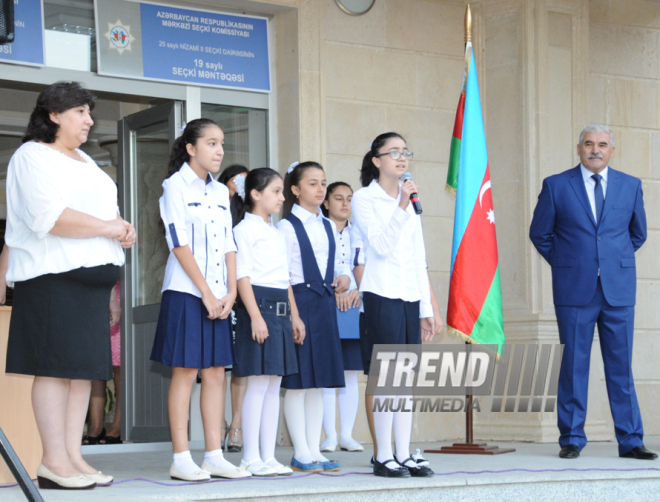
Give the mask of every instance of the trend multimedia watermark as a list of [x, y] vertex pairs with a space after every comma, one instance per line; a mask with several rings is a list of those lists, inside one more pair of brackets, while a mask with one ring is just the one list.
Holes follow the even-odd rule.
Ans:
[[514, 344], [502, 345], [498, 356], [498, 345], [457, 344], [453, 345], [437, 344], [433, 345], [374, 345], [367, 386], [367, 395], [374, 396], [374, 411], [433, 412], [456, 412], [483, 411], [480, 398], [491, 397], [490, 412], [553, 412], [555, 408], [563, 344]]

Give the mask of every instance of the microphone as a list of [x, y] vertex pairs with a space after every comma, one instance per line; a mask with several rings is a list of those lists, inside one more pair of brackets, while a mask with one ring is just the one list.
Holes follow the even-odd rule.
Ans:
[[[422, 215], [422, 209], [421, 204], [417, 192], [410, 195], [410, 200], [413, 206], [414, 210], [417, 215]], [[410, 172], [406, 172], [401, 175], [400, 179], [405, 183], [405, 181], [412, 180], [412, 176]]]

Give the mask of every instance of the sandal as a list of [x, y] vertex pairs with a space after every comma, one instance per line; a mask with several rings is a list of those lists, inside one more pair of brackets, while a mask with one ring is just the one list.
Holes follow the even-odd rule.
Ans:
[[228, 434], [229, 429], [228, 425], [224, 425], [226, 426], [221, 427], [221, 450], [225, 450], [226, 446], [226, 438]]
[[87, 435], [82, 438], [82, 445], [94, 445], [99, 444], [100, 440], [106, 437], [106, 430], [104, 427], [101, 432], [98, 436], [91, 436]]
[[99, 444], [122, 444], [122, 441], [120, 436], [114, 436], [106, 435], [105, 437], [99, 440]]
[[[238, 439], [238, 431], [242, 432], [242, 428], [233, 428], [229, 427], [226, 439], [226, 450], [229, 452], [242, 452], [243, 441]], [[229, 436], [232, 430], [235, 431], [233, 437], [229, 440]]]

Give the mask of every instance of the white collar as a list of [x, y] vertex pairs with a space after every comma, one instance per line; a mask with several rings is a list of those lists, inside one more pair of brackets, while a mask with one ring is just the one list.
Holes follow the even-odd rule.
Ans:
[[[186, 182], [190, 184], [197, 179], [202, 180], [199, 177], [190, 166], [187, 162], [184, 162], [179, 171]], [[207, 177], [205, 183], [206, 184], [210, 184], [213, 180], [210, 173], [207, 173]]]
[[368, 190], [373, 197], [381, 198], [389, 201], [396, 200], [400, 197], [400, 184], [399, 186], [399, 190], [398, 194], [396, 198], [391, 197], [383, 188], [378, 182], [375, 178], [368, 186]]
[[[581, 172], [583, 179], [585, 183], [590, 180], [596, 181], [591, 177], [595, 174], [586, 168], [581, 162], [580, 164]], [[609, 166], [607, 166], [599, 173], [605, 183], [607, 183], [608, 179]]]
[[261, 216], [248, 212], [246, 212], [244, 218], [244, 219], [262, 223], [267, 224], [263, 219]]
[[314, 218], [319, 219], [323, 219], [324, 217], [322, 213], [319, 208], [316, 215], [303, 208], [299, 204], [294, 204], [291, 212], [297, 217], [304, 223], [310, 219]]

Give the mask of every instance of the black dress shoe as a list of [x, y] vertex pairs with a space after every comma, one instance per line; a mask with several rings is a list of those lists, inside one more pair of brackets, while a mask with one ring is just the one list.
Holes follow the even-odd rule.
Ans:
[[[394, 459], [389, 459], [382, 463], [381, 463], [376, 460], [374, 462], [373, 472], [375, 476], [394, 478], [402, 478], [411, 476], [409, 469], [405, 467], [401, 467]], [[393, 463], [397, 465], [397, 467], [393, 469], [388, 468], [386, 464]]]
[[658, 458], [657, 454], [650, 451], [643, 446], [639, 446], [634, 448], [628, 452], [619, 457], [632, 458], [646, 460], [653, 460]]
[[563, 446], [560, 451], [559, 456], [560, 458], [571, 459], [575, 459], [579, 457], [580, 453], [579, 449], [576, 445], [568, 444], [570, 445]]
[[[409, 457], [402, 462], [398, 461], [395, 455], [395, 461], [404, 468], [408, 469], [412, 477], [430, 477], [434, 476], [434, 472], [427, 466], [423, 466], [417, 465], [416, 461], [412, 457]], [[416, 465], [412, 467], [405, 463], [410, 461]]]

